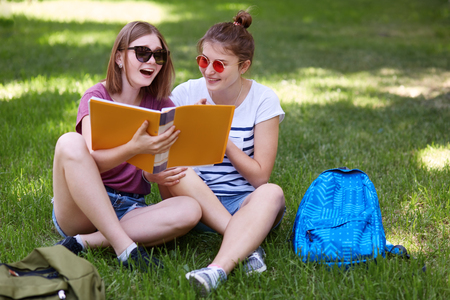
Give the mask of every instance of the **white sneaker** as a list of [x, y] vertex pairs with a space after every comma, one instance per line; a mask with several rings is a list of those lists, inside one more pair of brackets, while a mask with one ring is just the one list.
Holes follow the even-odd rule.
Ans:
[[186, 274], [186, 277], [189, 281], [191, 285], [193, 285], [199, 289], [200, 293], [205, 298], [212, 290], [216, 289], [221, 282], [226, 281], [227, 276], [224, 270], [220, 268], [211, 267], [207, 267], [201, 269], [192, 271]]
[[254, 252], [249, 255], [244, 263], [244, 264], [243, 268], [247, 275], [250, 275], [255, 272], [260, 273], [261, 273], [267, 270], [267, 267], [264, 261], [265, 253], [264, 249], [260, 246], [254, 251]]

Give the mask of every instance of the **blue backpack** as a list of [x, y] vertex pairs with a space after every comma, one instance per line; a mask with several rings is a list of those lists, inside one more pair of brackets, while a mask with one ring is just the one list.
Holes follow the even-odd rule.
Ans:
[[366, 174], [358, 169], [339, 168], [325, 171], [310, 185], [301, 202], [296, 215], [293, 230], [293, 244], [295, 253], [305, 262], [320, 262], [328, 265], [349, 266], [353, 264], [375, 259], [380, 255], [384, 258], [389, 253], [408, 256], [405, 248], [400, 245], [394, 246], [386, 241], [378, 198], [374, 185]]

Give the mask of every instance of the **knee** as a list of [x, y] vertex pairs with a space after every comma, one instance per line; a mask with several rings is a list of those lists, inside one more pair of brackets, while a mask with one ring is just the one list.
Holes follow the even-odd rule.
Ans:
[[190, 197], [183, 197], [182, 201], [179, 203], [177, 211], [177, 216], [173, 219], [177, 220], [176, 222], [183, 227], [187, 227], [192, 228], [199, 222], [202, 216], [202, 211], [200, 206], [196, 200]]
[[285, 207], [285, 202], [284, 193], [281, 187], [275, 184], [269, 183], [268, 183], [261, 186], [256, 190], [261, 197], [257, 197], [263, 199], [269, 203], [280, 208], [280, 209]]
[[262, 192], [270, 196], [271, 198], [282, 199], [284, 200], [284, 193], [281, 187], [275, 184], [269, 183], [268, 183], [258, 188], [262, 190]]
[[63, 135], [59, 138], [55, 147], [55, 159], [63, 158], [75, 160], [89, 153], [86, 143], [82, 135], [74, 132], [70, 132]]

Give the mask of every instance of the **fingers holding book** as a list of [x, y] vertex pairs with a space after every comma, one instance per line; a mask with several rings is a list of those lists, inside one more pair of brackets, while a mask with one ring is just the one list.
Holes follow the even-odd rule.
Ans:
[[172, 186], [178, 183], [179, 183], [180, 179], [186, 176], [186, 173], [187, 167], [175, 167], [173, 168], [167, 169], [161, 172], [154, 174], [149, 173], [144, 171], [144, 175], [147, 180], [151, 182], [157, 183], [158, 185], [167, 186]]
[[172, 126], [162, 134], [156, 136], [152, 136], [148, 134], [147, 130], [149, 123], [148, 121], [144, 121], [140, 128], [136, 132], [130, 142], [133, 143], [136, 150], [136, 154], [153, 154], [153, 155], [166, 152], [176, 141], [181, 130], [175, 130], [175, 126]]
[[200, 99], [197, 103], [196, 101], [195, 105], [211, 105], [207, 100], [206, 98], [204, 98]]

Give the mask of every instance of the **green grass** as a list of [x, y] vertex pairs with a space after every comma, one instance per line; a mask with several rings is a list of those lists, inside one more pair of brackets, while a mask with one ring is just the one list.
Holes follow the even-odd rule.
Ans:
[[[445, 299], [450, 297], [450, 38], [450, 4], [443, 0], [407, 0], [387, 1], [349, 0], [334, 1], [286, 0], [282, 1], [250, 0], [243, 2], [177, 0], [147, 2], [92, 2], [64, 3], [66, 9], [58, 9], [60, 2], [0, 2], [0, 262], [19, 261], [35, 247], [49, 246], [60, 239], [51, 222], [52, 164], [54, 145], [61, 134], [74, 130], [78, 101], [85, 90], [104, 77], [110, 49], [117, 33], [128, 20], [143, 19], [155, 23], [168, 40], [174, 58], [178, 83], [201, 76], [195, 64], [196, 42], [211, 25], [220, 21], [229, 21], [236, 11], [253, 5], [254, 22], [250, 28], [257, 44], [254, 63], [249, 76], [273, 88], [280, 97], [286, 116], [281, 125], [278, 157], [271, 181], [280, 185], [286, 193], [287, 211], [282, 225], [268, 236], [263, 245], [267, 253], [268, 272], [249, 278], [237, 269], [210, 298], [269, 299]], [[288, 241], [297, 208], [306, 189], [324, 169], [343, 166], [364, 170], [373, 181], [378, 193], [387, 237], [393, 244], [402, 243], [417, 260], [386, 259], [347, 271], [302, 263], [294, 254]], [[186, 271], [204, 266], [212, 260], [220, 245], [221, 236], [193, 233], [154, 250], [167, 266], [164, 271], [142, 274], [118, 269], [113, 254], [106, 250], [89, 252], [84, 256], [96, 266], [105, 282], [108, 299], [192, 299], [197, 296], [184, 278]], [[110, 13], [106, 17], [95, 13], [98, 6]], [[155, 192], [147, 201], [159, 201]], [[428, 267], [425, 273], [420, 271], [424, 263]]]

